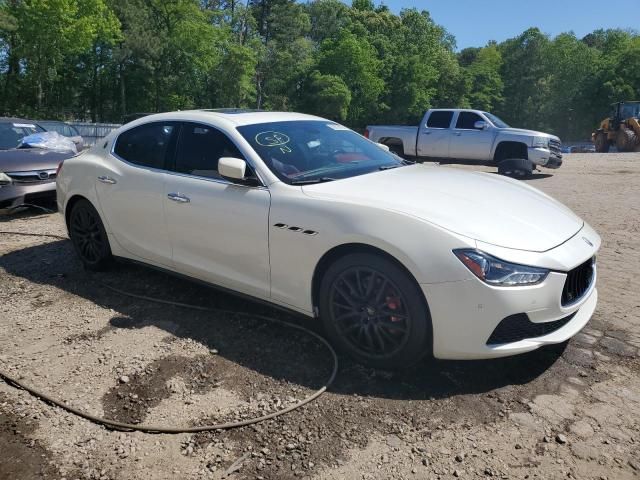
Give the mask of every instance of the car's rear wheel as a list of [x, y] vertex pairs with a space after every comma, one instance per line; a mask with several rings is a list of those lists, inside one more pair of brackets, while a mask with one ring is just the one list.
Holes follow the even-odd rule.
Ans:
[[330, 266], [322, 280], [320, 288], [320, 313], [327, 333], [336, 346], [359, 362], [377, 368], [398, 368], [410, 366], [421, 359], [430, 350], [431, 325], [428, 307], [415, 281], [396, 263], [380, 255], [365, 253], [344, 256]]
[[95, 271], [99, 271], [107, 269], [111, 264], [113, 259], [107, 235], [103, 224], [97, 211], [89, 201], [82, 199], [73, 205], [72, 209], [69, 216], [69, 234], [76, 251], [85, 268]]

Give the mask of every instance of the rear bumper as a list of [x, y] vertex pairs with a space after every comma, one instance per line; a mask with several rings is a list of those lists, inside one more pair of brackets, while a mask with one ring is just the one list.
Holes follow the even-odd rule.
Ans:
[[40, 200], [54, 201], [56, 197], [56, 183], [53, 181], [45, 183], [33, 185], [11, 185], [0, 187], [0, 210], [15, 208], [20, 205]]

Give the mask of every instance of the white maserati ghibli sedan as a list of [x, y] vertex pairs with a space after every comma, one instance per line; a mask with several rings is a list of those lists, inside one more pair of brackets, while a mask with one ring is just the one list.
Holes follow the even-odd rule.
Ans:
[[527, 184], [492, 174], [408, 163], [351, 130], [332, 121], [304, 114], [230, 110], [200, 110], [151, 115], [125, 125], [89, 150], [64, 162], [57, 178], [57, 198], [77, 254], [87, 269], [106, 269], [115, 257], [134, 260], [319, 319], [333, 343], [358, 361], [371, 366], [396, 368], [410, 365], [426, 354], [442, 359], [479, 359], [517, 354], [569, 339], [583, 328], [593, 314], [597, 301], [595, 256], [601, 242], [597, 233], [565, 206]]

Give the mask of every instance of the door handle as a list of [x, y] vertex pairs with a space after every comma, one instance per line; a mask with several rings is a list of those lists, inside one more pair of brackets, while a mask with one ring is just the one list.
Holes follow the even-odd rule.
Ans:
[[462, 132], [454, 132], [454, 135], [457, 136], [461, 136], [462, 134]]
[[107, 176], [103, 176], [98, 176], [97, 179], [101, 182], [107, 184], [116, 184], [117, 182], [114, 178]]
[[180, 203], [190, 203], [190, 199], [184, 195], [183, 195], [179, 193], [169, 193], [167, 196], [169, 200], [171, 200]]
[[433, 132], [427, 131], [423, 131], [423, 134], [425, 135], [429, 135]]

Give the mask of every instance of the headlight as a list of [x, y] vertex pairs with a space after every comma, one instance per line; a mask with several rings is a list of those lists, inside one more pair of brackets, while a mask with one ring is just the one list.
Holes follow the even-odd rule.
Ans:
[[541, 268], [515, 264], [503, 261], [478, 250], [466, 249], [452, 251], [472, 273], [485, 282], [491, 285], [500, 286], [513, 286], [534, 285], [540, 283], [547, 277], [549, 270]]
[[12, 179], [7, 175], [3, 172], [0, 172], [0, 187], [10, 185], [12, 184]]
[[549, 146], [549, 137], [534, 137], [533, 140], [532, 147], [535, 148], [548, 148]]

